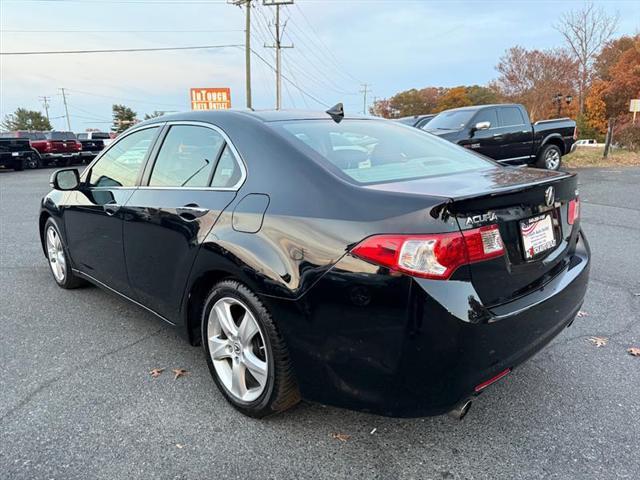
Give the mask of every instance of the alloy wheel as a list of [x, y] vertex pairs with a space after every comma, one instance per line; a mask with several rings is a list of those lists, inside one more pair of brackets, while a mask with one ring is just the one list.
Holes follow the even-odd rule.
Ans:
[[551, 148], [546, 152], [545, 157], [545, 165], [547, 169], [551, 170], [555, 170], [559, 167], [560, 161], [560, 153], [555, 148]]
[[35, 155], [31, 155], [27, 158], [26, 163], [26, 167], [30, 169], [34, 169], [38, 168], [38, 161], [36, 156]]
[[64, 251], [60, 237], [55, 227], [49, 226], [46, 233], [46, 240], [49, 263], [53, 274], [57, 281], [60, 283], [64, 282], [66, 274], [67, 268], [66, 260]]
[[215, 303], [209, 314], [207, 328], [207, 339], [211, 358], [218, 378], [227, 391], [236, 399], [243, 402], [253, 402], [264, 392], [268, 379], [269, 367], [263, 334], [254, 316], [245, 304], [235, 298], [229, 297], [223, 297]]

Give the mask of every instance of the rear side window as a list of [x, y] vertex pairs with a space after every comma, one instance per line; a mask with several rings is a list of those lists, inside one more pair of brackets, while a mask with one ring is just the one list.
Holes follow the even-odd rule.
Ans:
[[52, 140], [76, 140], [76, 135], [72, 132], [57, 131], [53, 131], [51, 132], [46, 132], [45, 135], [47, 139]]
[[174, 125], [170, 129], [164, 140], [153, 169], [149, 182], [149, 186], [182, 187], [205, 187], [209, 185], [209, 180], [214, 168], [221, 149], [224, 144], [224, 139], [221, 134], [211, 128], [189, 125]]
[[519, 108], [515, 107], [500, 107], [501, 125], [504, 126], [514, 126], [526, 124], [521, 112]]
[[107, 150], [92, 168], [89, 177], [89, 185], [93, 187], [130, 187], [135, 185], [147, 154], [159, 127], [151, 127], [130, 134], [120, 140]]
[[211, 185], [212, 187], [221, 188], [230, 188], [236, 185], [242, 178], [242, 171], [235, 156], [227, 144], [221, 154]]
[[481, 122], [490, 122], [490, 128], [495, 128], [499, 126], [498, 118], [497, 116], [497, 112], [495, 108], [488, 108], [490, 109], [481, 110], [476, 116], [473, 121], [474, 125]]
[[283, 122], [273, 125], [279, 132], [304, 148], [309, 148], [319, 154], [312, 157], [331, 167], [334, 172], [339, 173], [358, 184], [380, 183], [443, 175], [486, 168], [494, 165], [487, 160], [467, 151], [463, 148], [418, 129], [411, 129], [390, 121], [364, 120], [347, 120], [338, 123], [328, 120], [310, 120]]

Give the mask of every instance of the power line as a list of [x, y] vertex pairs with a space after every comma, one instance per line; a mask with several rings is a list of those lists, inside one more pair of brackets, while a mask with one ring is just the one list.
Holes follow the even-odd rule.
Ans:
[[96, 29], [88, 30], [71, 30], [73, 29], [65, 30], [24, 30], [0, 29], [0, 33], [223, 33], [240, 32], [245, 31], [240, 29], [218, 30], [94, 30]]
[[117, 101], [123, 101], [156, 106], [162, 106], [160, 105], [176, 107], [183, 109], [186, 108], [184, 104], [181, 105], [168, 103], [156, 102], [150, 102], [147, 100], [143, 100], [128, 98], [118, 97], [93, 93], [91, 92], [80, 91], [75, 89], [65, 89], [74, 93], [79, 94], [109, 99]]
[[[309, 93], [292, 81], [286, 76], [283, 74], [280, 76], [291, 85], [309, 98], [313, 100], [319, 104], [329, 108], [329, 104], [319, 99], [313, 95]], [[252, 49], [251, 52], [264, 63], [273, 71], [275, 72], [275, 67], [262, 57], [259, 53]]]
[[318, 33], [314, 26], [309, 20], [302, 9], [296, 4], [296, 9], [298, 10], [310, 29], [315, 35], [318, 40], [320, 45], [324, 47], [324, 49], [328, 54], [329, 58], [332, 59], [336, 66], [341, 70], [349, 77], [360, 84], [362, 81], [356, 78], [347, 71], [342, 68], [339, 63], [337, 59], [326, 44], [322, 39]]
[[223, 48], [242, 47], [242, 44], [230, 44], [226, 45], [213, 45], [195, 46], [173, 47], [132, 48], [126, 49], [108, 49], [86, 50], [47, 51], [10, 52], [0, 52], [0, 55], [44, 55], [67, 54], [80, 54], [103, 53], [143, 52], [156, 51], [194, 50]]

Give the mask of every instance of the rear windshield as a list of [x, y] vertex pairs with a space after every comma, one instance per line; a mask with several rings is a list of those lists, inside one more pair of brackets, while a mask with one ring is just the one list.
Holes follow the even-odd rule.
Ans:
[[99, 140], [110, 139], [110, 137], [109, 133], [105, 132], [91, 132], [91, 139]]
[[41, 140], [46, 138], [43, 132], [39, 132], [12, 131], [14, 132], [6, 132], [0, 133], [0, 138], [20, 138], [32, 140]]
[[492, 165], [489, 161], [467, 151], [463, 148], [424, 132], [389, 121], [363, 120], [343, 120], [340, 124], [330, 120], [303, 120], [274, 123], [274, 127], [291, 140], [314, 150], [331, 166], [338, 169], [340, 173], [359, 184], [381, 183], [443, 175], [487, 168]]
[[53, 131], [54, 132], [49, 132], [45, 133], [47, 139], [52, 140], [75, 140], [76, 138], [75, 134], [73, 132], [69, 132]]
[[439, 129], [440, 130], [458, 130], [463, 128], [467, 124], [477, 110], [457, 110], [455, 111], [448, 111], [442, 112], [429, 121], [427, 128], [429, 130]]

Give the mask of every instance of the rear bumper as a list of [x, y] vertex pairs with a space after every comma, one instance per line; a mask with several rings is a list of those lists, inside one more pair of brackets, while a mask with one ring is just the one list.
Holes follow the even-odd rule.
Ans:
[[0, 165], [11, 165], [18, 161], [30, 156], [32, 152], [30, 151], [20, 151], [16, 152], [0, 152]]
[[352, 257], [342, 261], [297, 302], [267, 299], [287, 343], [303, 397], [323, 403], [390, 416], [421, 416], [442, 414], [475, 393], [475, 387], [506, 369], [513, 369], [540, 350], [572, 322], [583, 302], [589, 276], [590, 252], [585, 238], [581, 237], [567, 267], [543, 287], [517, 300], [490, 310], [482, 308], [470, 283], [463, 280], [448, 281], [422, 280], [388, 273], [371, 273], [371, 266]]
[[100, 152], [100, 150], [96, 151], [82, 151], [80, 152], [80, 156], [84, 158], [95, 158]]
[[49, 159], [53, 160], [71, 158], [76, 158], [80, 156], [80, 152], [69, 152], [67, 153], [42, 153], [40, 154], [41, 158], [45, 159]]

